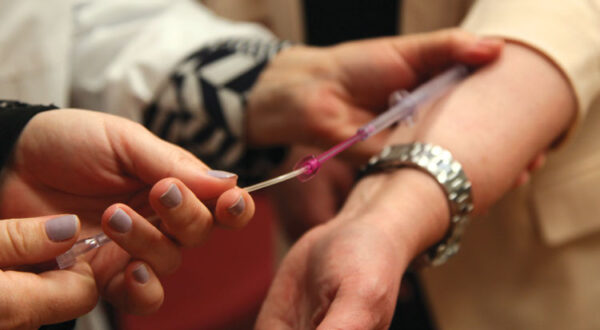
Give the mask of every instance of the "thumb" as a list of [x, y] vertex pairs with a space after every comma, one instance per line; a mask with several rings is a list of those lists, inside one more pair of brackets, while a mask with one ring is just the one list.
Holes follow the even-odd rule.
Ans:
[[[43, 324], [57, 323], [72, 319], [89, 311], [96, 304], [97, 298], [96, 285], [89, 264], [79, 263], [69, 270], [49, 271], [38, 274], [8, 270], [0, 272], [0, 329], [29, 328], [36, 328]], [[4, 267], [37, 263], [51, 259], [70, 248], [78, 236], [80, 224], [76, 216], [72, 215], [60, 215], [62, 216], [4, 220], [0, 221], [0, 266]]]
[[415, 72], [417, 75], [425, 73], [435, 72], [457, 62], [473, 65], [481, 65], [489, 62], [498, 57], [503, 47], [504, 43], [503, 39], [480, 37], [459, 29], [449, 29], [430, 33], [418, 34], [404, 38], [399, 38], [395, 40], [395, 47], [404, 59]]
[[79, 233], [80, 227], [79, 219], [74, 215], [62, 215], [53, 217], [45, 217], [22, 219], [12, 219], [0, 221], [0, 267], [34, 264], [50, 260], [69, 249], [74, 243]]
[[45, 324], [52, 324], [71, 320], [88, 312], [97, 304], [98, 296], [95, 282], [90, 266], [86, 263], [81, 262], [68, 270], [55, 270], [37, 274], [25, 272], [9, 271], [0, 272], [0, 290], [2, 294], [0, 298], [0, 329], [33, 329]]
[[[318, 329], [387, 329], [390, 325], [394, 310], [394, 300], [383, 298], [381, 294], [377, 294], [377, 291], [370, 292], [363, 289], [365, 288], [357, 288], [355, 284], [346, 283], [341, 285], [332, 302], [328, 309], [321, 312], [323, 320], [313, 319], [313, 322], [318, 323]], [[395, 293], [392, 297], [396, 297]]]

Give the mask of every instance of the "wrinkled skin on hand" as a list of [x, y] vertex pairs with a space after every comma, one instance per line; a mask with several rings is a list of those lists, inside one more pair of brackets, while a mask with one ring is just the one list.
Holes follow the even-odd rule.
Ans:
[[[303, 144], [326, 148], [354, 134], [357, 128], [367, 122], [386, 106], [389, 94], [395, 90], [412, 88], [441, 70], [457, 62], [478, 65], [493, 61], [499, 54], [504, 42], [497, 40], [480, 40], [456, 29], [428, 34], [348, 43], [327, 49], [297, 48], [282, 53], [274, 62], [271, 71], [267, 70], [250, 96], [249, 139], [258, 144], [268, 144], [274, 136], [280, 144], [293, 139]], [[411, 258], [424, 249], [404, 230], [391, 230], [390, 222], [408, 228], [412, 225], [410, 200], [397, 203], [384, 188], [391, 183], [379, 176], [378, 184], [361, 183], [351, 194], [342, 211], [331, 221], [310, 230], [295, 244], [284, 259], [261, 310], [256, 327], [262, 329], [387, 329], [392, 318], [401, 278]], [[358, 145], [345, 156], [350, 159], [364, 159], [380, 150], [389, 132], [385, 132]], [[291, 70], [293, 62], [305, 67], [298, 71]], [[439, 195], [439, 187], [432, 185], [426, 188]], [[255, 122], [252, 117], [253, 112], [263, 114]], [[440, 236], [445, 229], [439, 225]]]
[[392, 318], [401, 277], [406, 266], [406, 260], [402, 261], [398, 247], [388, 235], [369, 225], [368, 221], [357, 221], [349, 225], [342, 225], [335, 219], [326, 224], [315, 228], [305, 235], [292, 247], [281, 266], [260, 313], [256, 329], [387, 329]]

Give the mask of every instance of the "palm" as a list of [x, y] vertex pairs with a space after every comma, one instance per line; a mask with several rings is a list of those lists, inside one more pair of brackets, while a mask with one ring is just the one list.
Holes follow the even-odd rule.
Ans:
[[320, 325], [324, 328], [334, 324], [338, 328], [377, 329], [388, 326], [393, 314], [393, 308], [403, 268], [397, 261], [398, 257], [392, 243], [383, 239], [383, 235], [364, 222], [340, 226], [334, 221], [314, 229], [298, 241], [284, 260], [259, 316], [257, 327], [261, 329], [280, 328], [313, 328]]

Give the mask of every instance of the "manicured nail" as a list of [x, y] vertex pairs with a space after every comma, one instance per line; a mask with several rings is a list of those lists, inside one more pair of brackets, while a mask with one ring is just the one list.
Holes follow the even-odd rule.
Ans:
[[114, 230], [121, 233], [126, 233], [131, 229], [132, 225], [132, 221], [129, 215], [119, 208], [118, 208], [109, 219], [108, 222], [109, 226]]
[[145, 265], [141, 264], [143, 265], [138, 266], [132, 273], [133, 276], [136, 281], [142, 284], [146, 283], [149, 279], [150, 275]]
[[221, 179], [228, 179], [232, 178], [237, 177], [237, 174], [232, 173], [224, 171], [216, 170], [210, 170], [206, 172], [209, 176], [210, 176]]
[[228, 212], [233, 215], [236, 216], [240, 215], [244, 210], [245, 206], [245, 202], [243, 196], [240, 196], [238, 200], [233, 204], [227, 208]]
[[165, 193], [161, 195], [159, 199], [163, 205], [167, 208], [173, 208], [179, 205], [182, 201], [182, 194], [177, 185], [173, 184], [171, 184], [169, 188]]
[[77, 230], [78, 224], [78, 218], [74, 215], [66, 215], [48, 220], [45, 224], [45, 230], [49, 239], [53, 241], [58, 242], [66, 240], [72, 238], [75, 234]]

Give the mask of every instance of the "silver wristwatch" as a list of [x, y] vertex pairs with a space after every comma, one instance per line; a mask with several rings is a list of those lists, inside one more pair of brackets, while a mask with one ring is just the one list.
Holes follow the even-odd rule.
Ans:
[[435, 178], [446, 194], [450, 212], [451, 223], [446, 236], [437, 244], [430, 248], [420, 257], [414, 261], [412, 266], [417, 267], [428, 265], [438, 266], [444, 263], [459, 250], [460, 240], [468, 221], [468, 216], [473, 208], [471, 192], [471, 184], [462, 169], [461, 164], [454, 160], [450, 152], [436, 145], [419, 143], [387, 146], [379, 155], [371, 158], [365, 170], [367, 174], [378, 171], [395, 169], [403, 167], [410, 167], [419, 169]]

